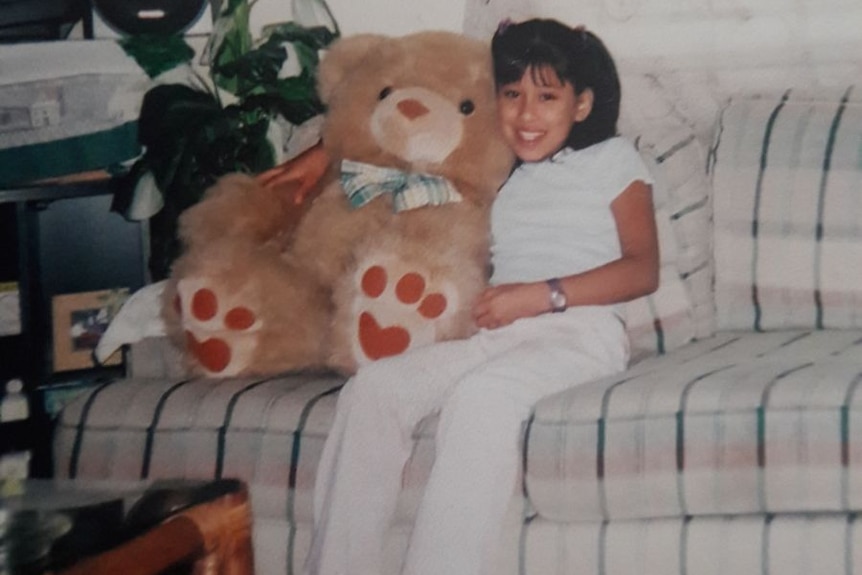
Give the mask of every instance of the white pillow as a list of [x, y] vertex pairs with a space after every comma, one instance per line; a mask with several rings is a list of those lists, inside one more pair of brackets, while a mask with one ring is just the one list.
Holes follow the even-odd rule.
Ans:
[[625, 304], [633, 360], [678, 348], [697, 338], [708, 337], [714, 333], [714, 312], [712, 294], [712, 269], [711, 262], [709, 184], [706, 174], [706, 156], [700, 143], [689, 130], [673, 130], [665, 134], [646, 133], [634, 139], [655, 180], [653, 191], [661, 255], [660, 284], [655, 294]]
[[651, 355], [661, 354], [681, 346], [693, 340], [695, 333], [693, 308], [687, 291], [680, 277], [677, 266], [677, 250], [669, 215], [665, 209], [659, 207], [656, 212], [661, 256], [659, 287], [653, 294], [628, 302], [624, 307], [627, 332], [629, 336], [631, 351], [631, 359], [635, 361]]

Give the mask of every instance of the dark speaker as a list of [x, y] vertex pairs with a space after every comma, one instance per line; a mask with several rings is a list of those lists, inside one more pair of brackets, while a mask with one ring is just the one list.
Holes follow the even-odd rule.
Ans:
[[95, 11], [94, 16], [103, 20], [112, 30], [121, 35], [170, 35], [187, 32], [202, 18], [209, 5], [209, 0], [92, 0]]

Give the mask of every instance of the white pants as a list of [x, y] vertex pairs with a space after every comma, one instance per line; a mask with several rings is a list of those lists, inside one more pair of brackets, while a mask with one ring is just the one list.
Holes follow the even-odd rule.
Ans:
[[310, 575], [381, 575], [383, 543], [401, 487], [402, 469], [411, 453], [413, 429], [424, 417], [440, 409], [441, 417], [436, 436], [436, 458], [420, 505], [403, 569], [404, 575], [479, 575], [498, 541], [505, 514], [519, 474], [521, 430], [535, 403], [542, 397], [589, 380], [625, 369], [629, 349], [623, 324], [608, 308], [588, 307], [526, 319], [497, 330], [484, 330], [470, 339], [439, 343], [364, 366], [345, 386], [339, 398], [335, 420], [321, 457], [315, 489], [315, 531], [306, 571]]

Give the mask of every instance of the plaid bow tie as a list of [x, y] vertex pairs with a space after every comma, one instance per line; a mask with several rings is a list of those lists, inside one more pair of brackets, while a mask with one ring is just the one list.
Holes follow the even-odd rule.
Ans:
[[341, 165], [341, 184], [353, 210], [363, 206], [382, 194], [391, 193], [393, 197], [393, 209], [395, 213], [430, 205], [433, 206], [462, 201], [462, 197], [450, 182], [444, 178], [427, 174], [409, 173], [394, 169], [381, 167], [354, 161], [344, 160]]

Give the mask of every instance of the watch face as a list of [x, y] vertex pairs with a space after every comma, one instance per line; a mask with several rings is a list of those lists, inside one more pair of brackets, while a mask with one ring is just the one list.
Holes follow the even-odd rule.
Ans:
[[550, 291], [550, 298], [551, 308], [553, 312], [563, 312], [567, 307], [567, 299], [565, 293], [562, 289], [559, 278], [554, 278], [546, 281]]
[[567, 302], [564, 294], [560, 291], [553, 291], [551, 294], [551, 302], [554, 309], [557, 310], [565, 307]]
[[560, 280], [555, 278], [548, 281], [548, 287], [551, 288], [551, 310], [556, 311], [561, 311], [565, 310], [568, 303], [566, 300], [566, 294], [563, 290], [563, 288], [560, 284]]

